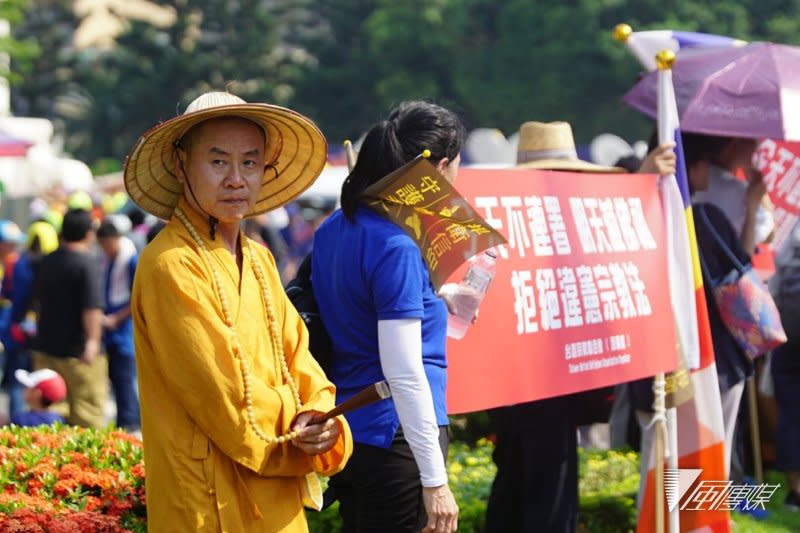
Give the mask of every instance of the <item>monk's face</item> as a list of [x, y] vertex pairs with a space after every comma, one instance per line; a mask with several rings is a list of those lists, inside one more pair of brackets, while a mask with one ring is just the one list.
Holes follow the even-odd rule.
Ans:
[[206, 121], [196, 126], [185, 135], [181, 142], [180, 158], [177, 176], [184, 185], [184, 194], [191, 206], [216, 218], [223, 224], [237, 224], [254, 208], [260, 192], [265, 170], [265, 134], [261, 128], [248, 120], [236, 118], [221, 118]]

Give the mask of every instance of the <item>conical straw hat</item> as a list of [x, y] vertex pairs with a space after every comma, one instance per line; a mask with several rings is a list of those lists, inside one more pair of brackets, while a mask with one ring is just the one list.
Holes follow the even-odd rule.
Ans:
[[300, 114], [282, 107], [259, 103], [248, 103], [236, 96], [225, 92], [204, 93], [192, 102], [183, 114], [154, 127], [142, 135], [127, 158], [124, 171], [124, 179], [126, 190], [136, 204], [144, 210], [162, 219], [169, 219], [184, 189], [174, 174], [174, 152], [177, 141], [192, 127], [206, 120], [224, 117], [241, 117], [260, 125], [265, 132], [267, 141], [265, 153], [266, 162], [275, 166], [277, 178], [273, 169], [266, 169], [260, 193], [254, 208], [247, 216], [258, 214], [286, 204], [307, 189], [317, 178], [325, 165], [327, 154], [327, 143], [322, 133], [311, 120]]

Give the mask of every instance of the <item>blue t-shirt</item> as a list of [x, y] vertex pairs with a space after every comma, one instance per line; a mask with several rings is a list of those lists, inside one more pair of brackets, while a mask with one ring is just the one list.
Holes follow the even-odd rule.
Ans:
[[[331, 215], [315, 233], [312, 260], [312, 283], [322, 320], [332, 340], [333, 358], [329, 377], [337, 387], [337, 403], [340, 403], [369, 385], [385, 379], [381, 369], [378, 347], [377, 322], [381, 320], [421, 318], [423, 364], [432, 393], [437, 423], [444, 426], [448, 423], [445, 397], [447, 365], [445, 355], [447, 312], [446, 304], [436, 294], [430, 281], [428, 270], [417, 245], [395, 224], [364, 208], [358, 208], [354, 222], [348, 221], [340, 210]], [[399, 420], [392, 399], [390, 398], [346, 414], [355, 442], [388, 448], [399, 426]]]
[[34, 427], [42, 425], [51, 425], [57, 423], [65, 423], [65, 419], [56, 413], [48, 411], [25, 411], [12, 416], [11, 420], [13, 424], [23, 427]]

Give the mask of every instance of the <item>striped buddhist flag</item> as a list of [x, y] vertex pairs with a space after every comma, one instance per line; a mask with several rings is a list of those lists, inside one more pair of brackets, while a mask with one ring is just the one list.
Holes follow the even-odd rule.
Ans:
[[654, 30], [633, 32], [629, 25], [619, 24], [615, 30], [615, 37], [625, 43], [644, 68], [650, 71], [656, 70], [655, 56], [662, 50], [670, 50], [676, 53], [681, 49], [690, 48], [742, 46], [748, 42], [729, 37], [705, 33], [669, 30]]
[[[688, 183], [683, 155], [671, 70], [664, 68], [659, 71], [659, 108], [658, 117], [660, 141], [675, 140], [678, 159], [677, 174], [673, 179], [666, 179], [664, 202], [670, 206], [669, 212], [676, 214], [672, 228], [673, 246], [670, 268], [671, 283], [680, 287], [671, 292], [677, 295], [684, 294], [685, 300], [675, 308], [681, 348], [690, 359], [690, 378], [694, 391], [692, 398], [677, 407], [677, 441], [678, 469], [702, 469], [698, 482], [726, 480], [728, 475], [725, 468], [724, 429], [721, 403], [704, 290], [697, 249]], [[730, 532], [728, 510], [712, 510], [688, 510], [680, 512], [679, 522], [681, 532], [701, 531]], [[655, 520], [654, 463], [651, 457], [637, 532], [653, 532]], [[685, 331], [697, 329], [697, 361], [691, 362], [693, 346], [683, 344], [691, 335], [682, 337], [681, 328]], [[696, 313], [684, 313], [693, 316], [693, 325], [680, 320], [680, 315], [693, 307]], [[688, 296], [685, 286], [687, 278], [692, 280], [693, 292]], [[683, 219], [677, 214], [682, 211]]]

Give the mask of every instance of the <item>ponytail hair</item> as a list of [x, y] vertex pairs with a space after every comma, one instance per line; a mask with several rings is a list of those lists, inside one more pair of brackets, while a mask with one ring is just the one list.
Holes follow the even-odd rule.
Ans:
[[404, 165], [419, 155], [426, 149], [431, 151], [431, 162], [437, 163], [446, 157], [451, 162], [458, 156], [463, 146], [466, 134], [463, 124], [455, 113], [435, 104], [422, 101], [410, 101], [402, 103], [391, 112], [387, 119], [376, 124], [369, 130], [361, 146], [356, 164], [342, 186], [341, 199], [341, 208], [348, 220], [353, 220], [364, 192], [368, 187], [388, 174]]

